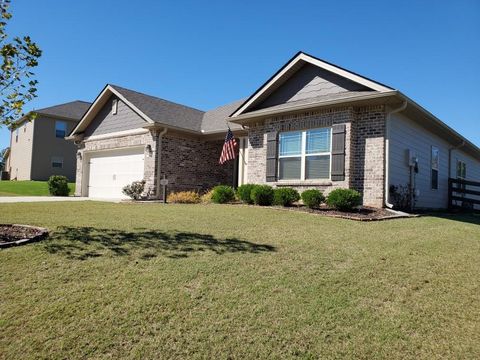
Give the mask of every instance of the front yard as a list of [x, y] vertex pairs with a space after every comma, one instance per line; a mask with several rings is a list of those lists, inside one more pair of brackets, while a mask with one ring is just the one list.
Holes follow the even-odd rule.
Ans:
[[48, 227], [54, 231], [48, 241], [0, 251], [0, 358], [10, 359], [47, 358], [179, 358], [349, 358], [382, 359], [480, 358], [480, 220], [479, 216], [431, 217], [364, 223], [273, 209], [239, 206], [206, 205], [119, 204], [79, 202], [72, 203], [1, 204], [0, 223], [24, 223]]
[[[48, 185], [46, 181], [8, 181], [2, 180], [0, 183], [0, 196], [50, 196], [49, 192]], [[75, 183], [69, 183], [70, 194], [73, 194], [75, 190]]]

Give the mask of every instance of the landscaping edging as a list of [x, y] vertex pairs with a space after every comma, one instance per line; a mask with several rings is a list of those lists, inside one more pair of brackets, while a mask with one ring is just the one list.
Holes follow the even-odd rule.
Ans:
[[27, 229], [34, 231], [34, 235], [30, 237], [21, 239], [4, 242], [0, 240], [0, 248], [6, 248], [14, 246], [24, 245], [25, 244], [34, 242], [39, 241], [47, 237], [49, 233], [48, 229], [34, 226], [18, 224], [0, 224], [0, 228], [16, 227], [20, 228]]
[[[342, 214], [338, 212], [331, 209], [319, 209], [321, 210], [310, 209], [303, 207], [298, 207], [294, 206], [290, 207], [268, 206], [264, 206], [241, 204], [230, 204], [236, 206], [241, 205], [251, 207], [258, 207], [284, 211], [299, 212], [319, 216], [325, 216], [334, 218], [338, 218], [350, 220], [368, 222], [377, 221], [381, 221], [405, 218], [414, 218], [420, 216], [415, 214], [410, 214], [399, 211], [389, 209], [385, 208], [379, 210], [390, 213], [392, 215], [387, 215], [375, 217], [363, 217], [355, 216], [355, 213], [348, 213]], [[376, 210], [378, 209], [371, 208], [371, 210]]]

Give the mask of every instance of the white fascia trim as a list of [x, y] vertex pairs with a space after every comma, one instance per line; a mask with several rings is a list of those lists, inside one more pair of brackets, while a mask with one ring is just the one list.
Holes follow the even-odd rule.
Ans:
[[289, 63], [284, 69], [273, 78], [253, 97], [233, 114], [231, 118], [238, 116], [260, 97], [264, 93], [276, 82], [282, 77], [294, 66], [300, 61], [304, 61], [329, 71], [363, 85], [377, 91], [393, 91], [391, 89], [345, 70], [339, 68], [335, 66], [314, 58], [303, 53], [301, 53]]
[[274, 110], [268, 108], [255, 111], [255, 112], [239, 115], [235, 118], [229, 120], [230, 122], [240, 124], [245, 120], [249, 120], [272, 115], [283, 113], [288, 113], [292, 112], [299, 111], [340, 104], [380, 98], [394, 96], [398, 94], [398, 91], [394, 90], [391, 90], [387, 92], [376, 93], [365, 95], [361, 95], [319, 102], [307, 104], [290, 106], [290, 107], [279, 109], [272, 109]]
[[137, 113], [141, 117], [149, 123], [153, 123], [155, 122], [146, 115], [130, 102], [115, 89], [109, 85], [107, 85], [97, 98], [93, 104], [92, 104], [87, 112], [79, 122], [72, 132], [70, 136], [75, 135], [78, 129], [83, 126], [85, 122], [93, 120], [90, 118], [93, 113], [97, 112], [96, 108], [98, 104], [104, 97], [107, 92], [114, 94], [119, 98]]
[[83, 141], [86, 141], [84, 142], [99, 140], [112, 138], [126, 136], [137, 135], [147, 133], [149, 132], [149, 130], [141, 128], [138, 129], [128, 130], [109, 133], [108, 134], [94, 135], [87, 137], [85, 137]]

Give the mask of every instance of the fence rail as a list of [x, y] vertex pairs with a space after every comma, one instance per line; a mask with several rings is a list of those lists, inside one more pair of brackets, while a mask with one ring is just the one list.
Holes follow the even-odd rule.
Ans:
[[[475, 208], [475, 205], [480, 205], [480, 182], [459, 179], [449, 178], [448, 183], [448, 207], [451, 209], [456, 207], [460, 207]], [[477, 198], [473, 198], [467, 195], [479, 196]], [[460, 201], [460, 204], [456, 203]]]

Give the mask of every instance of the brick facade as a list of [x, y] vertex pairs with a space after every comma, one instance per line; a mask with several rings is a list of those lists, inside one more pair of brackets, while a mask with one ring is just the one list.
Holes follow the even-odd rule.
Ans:
[[383, 105], [359, 108], [351, 107], [340, 107], [311, 112], [304, 112], [291, 115], [277, 116], [269, 118], [263, 122], [250, 127], [249, 132], [248, 167], [248, 183], [266, 183], [266, 133], [272, 131], [284, 131], [303, 130], [340, 124], [345, 124], [346, 128], [345, 147], [345, 179], [341, 181], [319, 180], [269, 182], [268, 184], [274, 186], [292, 186], [301, 192], [310, 188], [317, 188], [327, 193], [336, 188], [353, 188], [359, 190], [363, 195], [363, 201], [364, 205], [379, 207], [383, 206], [384, 186], [384, 147], [385, 113]]
[[169, 191], [174, 191], [193, 190], [201, 192], [205, 191], [219, 184], [233, 185], [234, 175], [234, 165], [232, 161], [228, 162], [223, 165], [219, 165], [218, 162], [224, 141], [223, 140], [205, 141], [174, 136], [167, 133], [162, 140], [161, 165], [160, 176], [166, 175], [166, 177], [169, 181], [168, 188]]
[[[218, 184], [233, 184], [234, 172], [233, 161], [222, 166], [217, 163], [223, 144], [223, 140], [205, 141], [174, 136], [167, 133], [161, 140], [161, 168], [160, 177], [166, 176], [169, 181], [168, 192], [186, 190], [205, 191]], [[158, 161], [157, 140], [156, 133], [149, 132], [142, 134], [83, 141], [78, 150], [82, 159], [77, 159], [76, 196], [82, 196], [82, 185], [84, 172], [83, 168], [88, 160], [89, 152], [142, 146], [145, 150], [145, 162], [144, 179], [146, 180], [145, 193], [149, 198], [156, 198], [157, 165]], [[153, 152], [146, 150], [148, 144]]]

